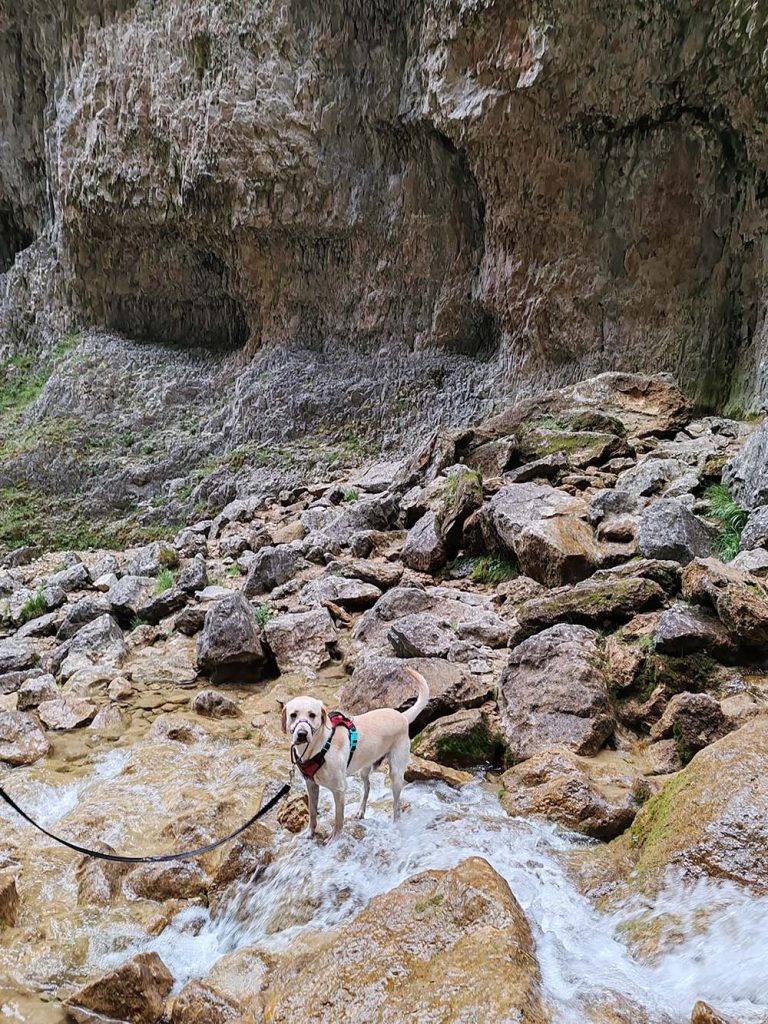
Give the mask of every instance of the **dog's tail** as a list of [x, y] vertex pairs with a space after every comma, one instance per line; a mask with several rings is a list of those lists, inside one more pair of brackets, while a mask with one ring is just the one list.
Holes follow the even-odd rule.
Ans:
[[404, 716], [409, 724], [413, 723], [429, 701], [430, 694], [429, 687], [425, 678], [417, 671], [407, 666], [406, 671], [413, 677], [417, 684], [418, 688], [418, 696], [415, 704], [403, 712]]

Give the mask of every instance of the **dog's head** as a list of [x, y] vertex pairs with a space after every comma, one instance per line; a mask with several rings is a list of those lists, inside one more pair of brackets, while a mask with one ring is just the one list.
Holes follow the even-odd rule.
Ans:
[[290, 737], [292, 746], [307, 746], [318, 732], [326, 725], [328, 718], [326, 709], [322, 702], [309, 696], [302, 696], [291, 699], [282, 709], [282, 731]]

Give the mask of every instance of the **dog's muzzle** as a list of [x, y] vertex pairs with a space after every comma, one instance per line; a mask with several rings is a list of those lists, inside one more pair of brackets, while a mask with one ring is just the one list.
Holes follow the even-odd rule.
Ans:
[[311, 725], [307, 722], [303, 720], [299, 720], [293, 727], [292, 740], [294, 745], [305, 745], [309, 743], [313, 736], [313, 731]]

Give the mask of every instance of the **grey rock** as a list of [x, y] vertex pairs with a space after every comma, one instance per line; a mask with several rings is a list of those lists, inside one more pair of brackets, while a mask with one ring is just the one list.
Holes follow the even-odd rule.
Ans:
[[722, 476], [723, 482], [729, 486], [735, 499], [747, 509], [755, 510], [762, 506], [768, 505], [768, 418], [765, 418], [747, 439], [740, 452], [725, 466]]
[[164, 542], [156, 541], [139, 549], [135, 554], [127, 569], [127, 574], [134, 577], [155, 576], [163, 569], [172, 569], [178, 566], [179, 560], [177, 551], [171, 545]]
[[768, 548], [768, 504], [754, 509], [750, 514], [742, 531], [740, 545], [742, 551], [760, 548]]
[[562, 745], [578, 754], [595, 755], [615, 729], [601, 656], [599, 634], [580, 625], [558, 624], [517, 645], [499, 683], [499, 706], [503, 731], [511, 757], [516, 762], [534, 756], [553, 746]]
[[40, 678], [44, 674], [42, 668], [31, 668], [27, 669], [7, 672], [0, 674], [0, 694], [5, 695], [16, 692], [29, 680]]
[[109, 613], [111, 605], [108, 599], [100, 597], [84, 597], [68, 607], [63, 621], [57, 632], [56, 637], [59, 641], [67, 640], [76, 634], [84, 625], [105, 614]]
[[382, 596], [382, 591], [376, 586], [358, 579], [330, 574], [304, 585], [300, 592], [300, 599], [302, 603], [311, 607], [321, 607], [330, 602], [346, 610], [357, 611], [369, 608]]
[[396, 655], [401, 658], [445, 658], [456, 638], [456, 634], [436, 617], [428, 613], [417, 613], [404, 616], [396, 620], [388, 631], [388, 639]]
[[324, 608], [306, 612], [279, 615], [268, 620], [264, 626], [263, 639], [273, 654], [280, 672], [289, 672], [301, 668], [318, 669], [330, 662], [337, 637], [337, 632], [329, 612]]
[[447, 557], [446, 549], [436, 527], [435, 513], [430, 511], [425, 514], [410, 530], [401, 554], [402, 561], [406, 566], [419, 572], [430, 573], [435, 571], [445, 564]]
[[0, 713], [0, 761], [15, 766], [31, 764], [48, 754], [51, 745], [33, 715], [22, 712], [6, 711]]
[[22, 711], [28, 711], [36, 709], [41, 702], [54, 700], [59, 697], [60, 692], [52, 674], [41, 674], [29, 678], [20, 686], [17, 692], [17, 710]]
[[751, 550], [742, 550], [736, 557], [731, 560], [730, 565], [742, 571], [748, 572], [760, 578], [764, 578], [768, 577], [768, 549], [762, 547]]
[[376, 708], [393, 707], [403, 710], [414, 703], [416, 692], [414, 681], [405, 670], [408, 665], [423, 674], [427, 681], [430, 691], [430, 701], [411, 728], [412, 732], [416, 732], [441, 715], [452, 713], [462, 708], [482, 706], [493, 694], [494, 686], [492, 678], [472, 674], [466, 666], [441, 659], [405, 659], [374, 656], [360, 659], [352, 675], [340, 692], [340, 703], [347, 713], [356, 715]]
[[542, 480], [553, 480], [568, 469], [570, 464], [567, 454], [563, 451], [557, 451], [540, 458], [534, 460], [523, 465], [504, 472], [504, 481], [511, 484], [538, 482]]
[[372, 608], [363, 615], [355, 628], [354, 635], [355, 639], [362, 642], [369, 640], [374, 632], [378, 631], [383, 623], [387, 623], [406, 615], [429, 610], [434, 602], [423, 587], [419, 586], [402, 586], [394, 588], [383, 595]]
[[107, 554], [94, 563], [89, 568], [90, 576], [94, 581], [105, 575], [113, 574], [116, 576], [120, 576], [120, 567], [116, 558], [112, 554]]
[[236, 701], [215, 690], [208, 689], [199, 692], [192, 698], [191, 707], [194, 712], [204, 717], [219, 719], [241, 717], [241, 712]]
[[635, 513], [639, 509], [641, 502], [637, 495], [629, 491], [606, 488], [596, 492], [589, 503], [588, 514], [590, 522], [596, 524], [609, 517]]
[[204, 625], [207, 609], [202, 606], [188, 606], [180, 612], [174, 621], [174, 629], [188, 636], [192, 636], [201, 631]]
[[381, 561], [373, 561], [366, 558], [357, 558], [346, 561], [334, 561], [327, 566], [327, 573], [354, 579], [361, 580], [366, 583], [372, 584], [383, 591], [397, 585], [401, 580], [403, 573], [403, 567], [397, 563]]
[[208, 552], [208, 546], [204, 533], [200, 531], [190, 528], [185, 528], [174, 537], [173, 544], [180, 558], [192, 558], [198, 555], [205, 557]]
[[564, 515], [579, 515], [586, 512], [586, 505], [582, 499], [573, 497], [548, 485], [525, 483], [505, 486], [499, 490], [480, 512], [483, 535], [489, 548], [515, 554], [517, 539], [524, 530], [536, 521]]
[[104, 593], [108, 592], [118, 581], [118, 576], [113, 573], [106, 573], [95, 578], [93, 583], [94, 589]]
[[239, 594], [232, 594], [214, 604], [207, 612], [203, 629], [197, 644], [198, 669], [216, 682], [232, 681], [249, 682], [259, 680], [266, 661], [252, 609], [245, 599]]
[[118, 667], [125, 657], [127, 650], [120, 626], [111, 615], [103, 615], [82, 627], [68, 643], [68, 652], [61, 666], [61, 673], [66, 679], [79, 669], [97, 666], [104, 667]]
[[41, 637], [53, 635], [57, 630], [58, 624], [60, 620], [60, 613], [56, 612], [49, 612], [33, 619], [27, 622], [16, 631], [15, 638], [21, 640], [33, 637]]
[[196, 555], [193, 559], [186, 564], [177, 574], [175, 582], [176, 586], [181, 590], [189, 594], [195, 593], [204, 589], [208, 584], [207, 569], [205, 559], [202, 555]]
[[387, 462], [379, 462], [372, 465], [361, 475], [356, 478], [354, 482], [361, 490], [371, 493], [381, 493], [391, 489], [403, 465], [402, 461], [391, 461]]
[[655, 559], [670, 559], [686, 564], [696, 557], [709, 557], [714, 551], [716, 531], [689, 510], [678, 499], [661, 499], [654, 502], [642, 512], [638, 537], [638, 547], [645, 557]]
[[79, 562], [49, 576], [46, 582], [46, 587], [59, 588], [66, 593], [87, 588], [91, 583], [91, 576], [86, 564]]
[[150, 592], [138, 610], [138, 617], [144, 622], [150, 624], [157, 624], [163, 619], [183, 608], [187, 602], [188, 596], [182, 589], [175, 585], [159, 593]]
[[300, 550], [290, 545], [268, 546], [259, 550], [249, 567], [243, 590], [246, 598], [267, 593], [292, 578], [304, 567], [305, 563]]
[[41, 554], [41, 549], [36, 545], [23, 545], [4, 555], [0, 560], [0, 568], [14, 568], [23, 566], [29, 564]]
[[[620, 474], [615, 485], [615, 489], [620, 492], [626, 492], [636, 497], [648, 496], [665, 492], [668, 486], [679, 478], [689, 475], [689, 468], [684, 462], [674, 459], [663, 459], [648, 457], [633, 467]], [[698, 477], [693, 476], [694, 486], [698, 481]]]
[[0, 641], [0, 675], [12, 672], [16, 672], [33, 667], [38, 662], [38, 656], [34, 647], [26, 641], [12, 639]]
[[127, 628], [138, 615], [139, 609], [146, 599], [148, 593], [154, 585], [154, 580], [148, 576], [137, 576], [128, 573], [120, 579], [107, 593], [106, 597], [114, 615], [121, 624]]
[[654, 633], [655, 648], [660, 653], [681, 656], [701, 651], [705, 651], [723, 657], [733, 653], [734, 646], [728, 632], [715, 616], [701, 607], [678, 603], [663, 612]]
[[493, 648], [505, 647], [509, 641], [510, 633], [510, 625], [503, 619], [491, 611], [483, 610], [474, 614], [469, 618], [461, 620], [456, 624], [456, 633], [460, 639], [471, 641]]

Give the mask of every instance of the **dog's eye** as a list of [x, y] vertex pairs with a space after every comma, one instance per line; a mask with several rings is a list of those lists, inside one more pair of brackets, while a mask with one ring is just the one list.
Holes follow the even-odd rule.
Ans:
[[291, 719], [295, 719], [297, 716], [297, 711], [296, 713], [295, 711], [291, 713], [290, 716]]
[[312, 712], [308, 714], [310, 719], [315, 719], [316, 717], [316, 713]]

